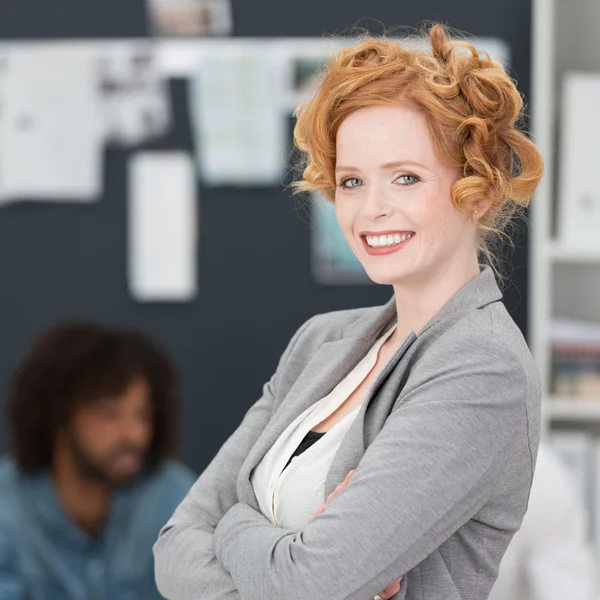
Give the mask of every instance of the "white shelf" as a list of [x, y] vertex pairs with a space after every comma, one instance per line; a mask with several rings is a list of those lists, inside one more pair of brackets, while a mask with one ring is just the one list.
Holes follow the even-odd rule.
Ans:
[[[600, 0], [532, 0], [532, 47], [531, 124], [532, 138], [544, 156], [546, 170], [531, 206], [530, 264], [529, 275], [529, 343], [539, 370], [542, 384], [542, 434], [548, 441], [564, 428], [563, 435], [573, 434], [596, 459], [600, 441], [596, 431], [600, 422], [600, 398], [552, 396], [550, 383], [552, 379], [552, 353], [550, 331], [554, 316], [559, 315], [588, 320], [600, 320], [600, 308], [596, 310], [600, 296], [600, 279], [594, 271], [600, 264], [600, 236], [567, 242], [553, 236], [555, 225], [561, 225], [559, 206], [554, 205], [566, 196], [554, 189], [560, 179], [556, 174], [560, 153], [559, 145], [564, 139], [557, 130], [563, 119], [562, 91], [564, 75], [573, 71], [597, 71], [600, 67], [600, 37], [596, 34], [600, 21]], [[600, 518], [597, 510], [600, 496], [600, 476], [585, 467], [573, 473], [587, 490], [579, 498], [585, 498], [587, 514], [591, 517], [589, 533], [600, 561]], [[571, 464], [582, 458], [580, 465], [586, 464], [585, 451], [579, 453], [575, 441], [570, 451], [577, 457]], [[600, 598], [597, 588], [593, 596]]]
[[551, 420], [572, 421], [600, 421], [600, 398], [564, 398], [552, 397], [545, 399], [545, 408]]
[[560, 242], [550, 243], [548, 255], [550, 259], [553, 263], [589, 263], [593, 264], [598, 263], [600, 266], [600, 247], [571, 247]]

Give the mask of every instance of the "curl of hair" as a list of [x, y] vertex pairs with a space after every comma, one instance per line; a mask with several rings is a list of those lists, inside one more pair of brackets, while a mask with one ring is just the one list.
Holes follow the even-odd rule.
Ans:
[[335, 194], [336, 137], [341, 123], [353, 112], [368, 105], [394, 105], [402, 100], [415, 102], [426, 114], [435, 149], [444, 162], [460, 169], [463, 175], [453, 186], [452, 199], [457, 207], [470, 217], [482, 199], [489, 201], [489, 209], [476, 223], [480, 232], [481, 250], [490, 258], [487, 242], [488, 234], [503, 235], [515, 212], [529, 203], [543, 173], [543, 160], [540, 153], [522, 130], [523, 100], [514, 82], [499, 62], [492, 60], [466, 40], [451, 41], [445, 27], [436, 23], [423, 37], [429, 40], [430, 50], [406, 47], [394, 41], [366, 36], [358, 43], [339, 52], [328, 66], [315, 96], [297, 109], [294, 140], [303, 157], [303, 178], [294, 184], [297, 191], [319, 191], [332, 202]]
[[58, 324], [45, 331], [35, 342], [10, 382], [6, 411], [11, 434], [12, 448], [17, 463], [23, 471], [34, 472], [52, 467], [56, 434], [68, 422], [74, 408], [78, 403], [93, 402], [103, 397], [118, 396], [136, 378], [143, 377], [149, 385], [154, 419], [154, 436], [147, 457], [147, 464], [153, 468], [176, 451], [178, 410], [177, 374], [169, 358], [155, 342], [141, 332], [107, 327], [87, 322], [71, 321]]

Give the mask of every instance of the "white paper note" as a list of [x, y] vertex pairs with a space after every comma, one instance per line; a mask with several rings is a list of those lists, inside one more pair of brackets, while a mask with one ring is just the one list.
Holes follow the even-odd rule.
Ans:
[[4, 202], [28, 198], [85, 202], [97, 199], [101, 192], [102, 174], [103, 126], [94, 60], [90, 50], [34, 44], [10, 47], [8, 55], [8, 64], [2, 86], [3, 99], [0, 110], [0, 197]]
[[165, 134], [169, 129], [171, 118], [170, 101], [166, 81], [157, 68], [156, 51], [155, 45], [151, 43], [133, 43], [116, 45], [99, 51], [97, 60], [99, 81], [99, 87], [106, 129], [106, 140], [111, 143], [130, 145], [139, 144]]
[[192, 87], [191, 104], [198, 155], [200, 177], [205, 184], [212, 186], [272, 186], [280, 184], [285, 171], [287, 156], [287, 116], [282, 109], [283, 86], [282, 71], [285, 65], [277, 54], [252, 45], [246, 47], [239, 45], [225, 53], [221, 51], [204, 59]]
[[197, 294], [196, 269], [197, 239], [196, 179], [193, 161], [187, 153], [173, 152], [145, 152], [136, 154], [130, 160], [129, 171], [128, 226], [128, 276], [130, 293], [137, 301], [189, 301]]
[[571, 247], [598, 249], [600, 245], [600, 190], [597, 177], [600, 170], [600, 155], [597, 148], [597, 140], [600, 135], [600, 115], [598, 111], [600, 104], [600, 75], [589, 73], [567, 73], [563, 82], [562, 135], [560, 154], [559, 189], [558, 201], [559, 205], [558, 232], [562, 243]]

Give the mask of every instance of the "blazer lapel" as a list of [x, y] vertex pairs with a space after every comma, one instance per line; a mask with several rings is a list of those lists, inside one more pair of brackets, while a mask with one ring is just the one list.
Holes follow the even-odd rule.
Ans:
[[[455, 318], [475, 307], [483, 306], [501, 299], [502, 295], [496, 283], [492, 269], [488, 266], [482, 266], [480, 274], [455, 294], [418, 334], [411, 332], [405, 340], [400, 348], [384, 369], [367, 396], [353, 424], [342, 441], [328, 472], [324, 488], [324, 501], [345, 478], [349, 471], [357, 467], [367, 447], [374, 439], [383, 426], [399, 394], [403, 368], [399, 372], [395, 371], [396, 367], [416, 339], [422, 337], [425, 332], [441, 321], [447, 321], [451, 324]], [[376, 401], [379, 390], [386, 382], [393, 371], [393, 380], [389, 380], [389, 385], [398, 389], [388, 396], [388, 402], [383, 402], [381, 397]]]
[[259, 506], [250, 480], [251, 472], [289, 424], [305, 410], [330, 392], [356, 365], [365, 355], [378, 336], [394, 321], [396, 314], [394, 296], [382, 307], [374, 308], [341, 331], [341, 339], [325, 342], [309, 361], [281, 403], [263, 432], [260, 436], [240, 469], [237, 488], [239, 500], [248, 504], [258, 510]]
[[310, 406], [331, 392], [334, 387], [345, 377], [364, 356], [369, 348], [369, 341], [355, 337], [348, 337], [323, 344], [308, 363], [283, 400], [241, 467], [238, 483], [238, 498], [258, 510], [258, 504], [250, 480], [251, 472], [291, 422]]
[[342, 441], [335, 455], [326, 477], [324, 488], [324, 501], [329, 495], [345, 478], [349, 471], [357, 467], [366, 449], [365, 442], [370, 443], [374, 437], [373, 432], [381, 429], [396, 399], [395, 395], [391, 396], [392, 402], [387, 404], [375, 401], [378, 392], [417, 337], [412, 331], [404, 341], [398, 350], [381, 372], [364, 401], [354, 422]]

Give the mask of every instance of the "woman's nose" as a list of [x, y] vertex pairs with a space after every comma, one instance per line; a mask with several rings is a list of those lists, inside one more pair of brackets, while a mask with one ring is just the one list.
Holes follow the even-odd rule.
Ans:
[[391, 205], [387, 199], [384, 191], [377, 186], [371, 184], [365, 191], [365, 195], [361, 210], [363, 217], [367, 218], [371, 220], [375, 220], [389, 216], [392, 211]]

